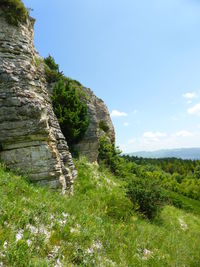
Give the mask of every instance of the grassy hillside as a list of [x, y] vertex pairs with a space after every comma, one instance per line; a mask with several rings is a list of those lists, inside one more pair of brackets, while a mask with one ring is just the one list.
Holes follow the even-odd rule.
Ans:
[[0, 170], [0, 266], [76, 266], [131, 266], [189, 266], [193, 267], [200, 266], [200, 215], [197, 208], [195, 213], [188, 212], [166, 205], [160, 216], [151, 223], [139, 217], [132, 212], [132, 205], [125, 195], [122, 182], [117, 179], [106, 170], [99, 170], [97, 166], [92, 165], [81, 159], [76, 163], [79, 174], [75, 184], [75, 193], [74, 197], [62, 196], [57, 192], [53, 192], [46, 188], [42, 188], [31, 184], [25, 179], [5, 170], [1, 165]]

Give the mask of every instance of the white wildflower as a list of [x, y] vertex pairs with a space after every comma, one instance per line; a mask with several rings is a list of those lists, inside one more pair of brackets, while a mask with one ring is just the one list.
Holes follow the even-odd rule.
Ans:
[[78, 224], [77, 223], [75, 228], [70, 228], [70, 232], [73, 233], [79, 234], [80, 232], [80, 228], [82, 227]]
[[70, 233], [77, 233], [77, 234], [81, 232], [77, 229], [75, 228], [70, 228]]
[[144, 249], [143, 254], [142, 260], [143, 258], [143, 260], [147, 260], [148, 258], [152, 256], [153, 252], [147, 249]]
[[26, 241], [29, 247], [31, 246], [32, 242], [29, 238], [27, 241]]
[[98, 256], [99, 266], [99, 267], [110, 266], [108, 267], [113, 267], [117, 266], [115, 262], [107, 258], [100, 256]]
[[45, 236], [46, 241], [48, 241], [51, 235], [51, 233], [46, 229], [44, 225], [42, 225], [39, 230], [40, 234], [44, 234]]
[[93, 248], [97, 249], [101, 249], [103, 247], [101, 242], [99, 241], [95, 242], [97, 243], [93, 243]]
[[63, 266], [59, 259], [57, 259], [56, 264], [55, 263], [54, 267], [62, 267]]
[[0, 267], [3, 267], [3, 262], [0, 262]]
[[3, 247], [6, 251], [8, 243], [6, 240], [3, 245]]
[[70, 217], [69, 216], [69, 214], [63, 212], [62, 215], [64, 218]]
[[35, 234], [33, 235], [38, 234], [38, 228], [32, 225], [28, 224], [26, 227], [26, 229], [27, 229], [32, 233], [30, 234]]
[[67, 222], [65, 218], [64, 220], [59, 220], [58, 222], [61, 226], [65, 226], [66, 222]]
[[188, 226], [180, 217], [179, 219], [178, 219], [182, 230], [184, 231], [187, 230]]
[[34, 218], [35, 222], [37, 222], [38, 224], [39, 220], [39, 219], [36, 215]]
[[44, 225], [41, 225], [40, 228], [38, 228], [32, 225], [28, 224], [26, 227], [26, 229], [30, 231], [32, 233], [30, 234], [36, 235], [40, 233], [41, 234], [45, 235], [46, 242], [47, 241], [48, 241], [51, 235], [50, 233]]
[[88, 248], [86, 251], [86, 253], [90, 255], [94, 253], [94, 252], [93, 248]]
[[49, 258], [55, 258], [57, 255], [59, 251], [60, 247], [61, 246], [55, 246], [53, 249], [48, 255]]
[[92, 254], [96, 251], [97, 251], [103, 248], [103, 246], [101, 242], [99, 241], [95, 241], [97, 242], [93, 242], [92, 246], [86, 250], [86, 253], [91, 255]]
[[18, 231], [16, 235], [16, 241], [18, 241], [22, 239], [23, 237], [24, 230], [22, 229]]
[[50, 220], [55, 220], [55, 217], [52, 213], [50, 216]]
[[5, 253], [2, 253], [0, 250], [0, 257], [2, 258], [6, 257]]

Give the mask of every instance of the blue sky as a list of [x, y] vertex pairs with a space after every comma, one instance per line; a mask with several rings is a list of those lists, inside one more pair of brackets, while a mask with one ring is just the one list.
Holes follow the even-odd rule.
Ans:
[[116, 132], [116, 143], [125, 152], [145, 150], [153, 150], [165, 148], [200, 147], [200, 36], [199, 32], [200, 26], [200, 2], [196, 0], [92, 0], [24, 0], [25, 5], [34, 9], [32, 16], [36, 17], [35, 32], [35, 45], [41, 56], [46, 56], [50, 53], [55, 58], [61, 69], [68, 76], [80, 81], [84, 85], [92, 89], [96, 95], [105, 101], [111, 113]]

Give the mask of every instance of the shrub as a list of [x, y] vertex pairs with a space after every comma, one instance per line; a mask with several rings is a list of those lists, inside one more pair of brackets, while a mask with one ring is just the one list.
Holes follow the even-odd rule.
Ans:
[[125, 160], [125, 159], [120, 156], [121, 152], [118, 147], [115, 147], [115, 144], [111, 142], [109, 138], [105, 135], [99, 138], [99, 153], [98, 160], [100, 164], [100, 165], [104, 165], [109, 168], [111, 172], [115, 174], [117, 177], [121, 179], [122, 178], [124, 179], [130, 176], [131, 174], [131, 164]]
[[127, 220], [132, 215], [133, 207], [131, 201], [126, 197], [125, 196], [114, 193], [111, 193], [107, 198], [107, 207], [106, 212], [109, 217], [115, 220]]
[[98, 160], [102, 162], [108, 167], [110, 168], [113, 173], [115, 173], [115, 172], [120, 160], [119, 157], [121, 151], [118, 150], [113, 143], [110, 142], [109, 138], [105, 135], [103, 136], [101, 136], [99, 140], [99, 155]]
[[65, 81], [61, 79], [58, 83], [55, 84], [53, 91], [52, 99], [53, 107], [55, 113], [57, 117], [62, 131], [70, 146], [76, 143], [82, 139], [87, 129], [89, 124], [88, 113], [88, 109], [86, 104], [81, 101], [80, 91], [76, 90], [73, 85], [70, 81]]
[[133, 204], [135, 210], [140, 212], [144, 216], [149, 219], [153, 219], [160, 210], [164, 203], [166, 199], [166, 198], [160, 186], [157, 181], [151, 180], [146, 178], [142, 178], [132, 177], [128, 183], [127, 188], [127, 196], [129, 197]]
[[185, 203], [183, 198], [181, 197], [183, 196], [177, 195], [176, 195], [172, 192], [169, 191], [167, 194], [168, 196], [168, 200], [169, 204], [170, 204], [180, 209], [183, 209], [187, 211], [192, 211], [192, 206], [187, 203]]
[[55, 63], [55, 62], [54, 58], [50, 55], [48, 57], [44, 58], [45, 67], [45, 71], [46, 79], [48, 83], [57, 82], [62, 78], [64, 78], [63, 74], [59, 70], [59, 65]]
[[8, 23], [9, 23], [16, 26], [20, 23], [18, 22], [25, 23], [28, 16], [28, 13], [24, 5], [21, 0], [1, 0], [0, 3], [0, 7], [3, 11], [6, 19]]
[[105, 132], [106, 133], [109, 131], [109, 127], [104, 120], [101, 120], [99, 123], [99, 128]]

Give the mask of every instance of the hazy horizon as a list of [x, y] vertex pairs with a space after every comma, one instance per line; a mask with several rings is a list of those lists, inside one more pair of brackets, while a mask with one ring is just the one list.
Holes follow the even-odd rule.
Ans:
[[196, 149], [200, 149], [200, 147], [177, 147], [177, 148], [175, 147], [170, 149], [169, 148], [165, 149], [160, 148], [162, 149], [150, 150], [142, 150], [129, 152], [130, 154], [133, 153], [148, 152], [153, 152], [164, 151], [179, 150], [185, 150]]

